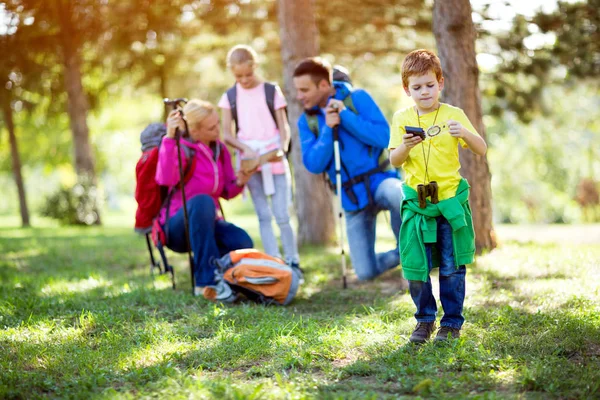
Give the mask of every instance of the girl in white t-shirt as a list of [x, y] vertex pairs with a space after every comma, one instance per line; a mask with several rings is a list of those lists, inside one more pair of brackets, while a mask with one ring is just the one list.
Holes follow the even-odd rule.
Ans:
[[[218, 104], [222, 111], [222, 122], [225, 143], [239, 150], [243, 159], [255, 159], [276, 149], [287, 152], [290, 140], [290, 131], [285, 110], [287, 104], [279, 87], [275, 86], [273, 106], [276, 115], [272, 115], [267, 102], [265, 83], [255, 72], [257, 65], [257, 54], [250, 46], [238, 45], [230, 50], [227, 57], [227, 64], [235, 77], [235, 93], [230, 89], [230, 96], [234, 96], [237, 118], [235, 125], [231, 105], [227, 93], [223, 94]], [[274, 234], [272, 223], [273, 214], [280, 229], [285, 262], [294, 266], [299, 266], [299, 258], [296, 238], [290, 223], [290, 218], [288, 209], [291, 178], [287, 161], [284, 156], [278, 161], [263, 164], [247, 183], [259, 221], [261, 238], [266, 254], [281, 258], [278, 242]]]

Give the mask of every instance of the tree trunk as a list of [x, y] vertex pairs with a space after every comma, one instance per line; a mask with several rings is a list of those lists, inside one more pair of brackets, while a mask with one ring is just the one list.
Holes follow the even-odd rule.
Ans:
[[[67, 2], [57, 2], [57, 9], [61, 30], [60, 34], [64, 71], [64, 82], [68, 100], [68, 111], [73, 139], [76, 172], [79, 178], [93, 186], [97, 185], [94, 159], [89, 137], [89, 131], [87, 123], [87, 115], [89, 108], [88, 100], [82, 84], [81, 63], [76, 33], [73, 27], [71, 4]], [[100, 212], [95, 205], [94, 210], [98, 217], [96, 224], [101, 224]]]
[[[450, 104], [462, 108], [481, 136], [485, 139], [485, 130], [482, 119], [481, 101], [478, 83], [479, 72], [476, 60], [475, 47], [475, 39], [476, 35], [471, 15], [472, 11], [471, 6], [468, 0], [436, 0], [433, 9], [433, 29], [445, 78], [445, 84], [442, 100]], [[485, 249], [491, 249], [496, 246], [492, 223], [492, 217], [490, 173], [486, 156], [478, 156], [467, 150], [461, 148], [460, 153], [461, 167], [461, 173], [471, 184], [470, 202], [473, 210], [473, 219], [476, 237], [476, 246], [478, 254]]]
[[29, 211], [27, 205], [25, 188], [21, 171], [22, 168], [21, 163], [13, 119], [13, 113], [9, 101], [4, 100], [2, 103], [4, 118], [9, 135], [9, 139], [11, 151], [13, 173], [18, 192], [20, 210], [22, 221], [22, 227], [30, 227]]
[[[164, 63], [157, 66], [158, 72], [159, 85], [159, 89], [161, 97], [161, 101], [168, 97], [167, 88], [167, 73], [165, 63]], [[168, 106], [163, 106], [163, 120], [161, 121], [166, 121], [170, 111]]]
[[87, 124], [87, 114], [89, 106], [82, 84], [79, 55], [71, 49], [64, 48], [64, 76], [65, 86], [68, 96], [68, 112], [70, 120], [70, 125], [73, 135], [75, 159], [75, 168], [78, 175], [86, 175], [95, 182], [95, 172], [93, 155], [89, 138], [89, 132]]
[[310, 243], [315, 244], [329, 243], [333, 237], [335, 230], [335, 224], [333, 216], [332, 201], [330, 190], [322, 175], [310, 174], [303, 165], [301, 148], [298, 133], [297, 122], [303, 111], [301, 104], [296, 100], [296, 93], [293, 83], [293, 72], [298, 62], [305, 58], [318, 55], [319, 48], [318, 41], [318, 34], [314, 14], [314, 0], [279, 0], [278, 18], [280, 26], [281, 52], [284, 69], [284, 89], [288, 103], [288, 108], [292, 140], [292, 159], [295, 182], [295, 204], [298, 221], [298, 241], [302, 244]]

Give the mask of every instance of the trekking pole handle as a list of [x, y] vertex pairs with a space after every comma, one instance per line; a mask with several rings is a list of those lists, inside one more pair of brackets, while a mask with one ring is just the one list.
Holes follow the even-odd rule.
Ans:
[[[341, 171], [341, 161], [339, 143], [339, 125], [337, 125], [332, 128], [333, 130], [334, 148], [334, 152], [335, 168], [337, 174]], [[335, 112], [339, 112], [338, 103], [332, 103], [331, 107]], [[339, 189], [338, 190], [338, 194], [340, 194]]]
[[[172, 107], [173, 110], [177, 110], [181, 116], [184, 122], [185, 126], [185, 131], [189, 137], [189, 131], [186, 119], [185, 118], [182, 107], [182, 103], [184, 105], [188, 102], [188, 98], [175, 98], [177, 99], [164, 98], [163, 101], [164, 105], [168, 107]], [[179, 138], [181, 134], [179, 128], [176, 128], [175, 133], [175, 138]]]
[[164, 98], [163, 101], [164, 105], [172, 107], [173, 110], [179, 108], [181, 103], [185, 104], [188, 102], [187, 98], [178, 98], [174, 99]]
[[[337, 125], [333, 127], [333, 135], [334, 141], [338, 141], [339, 139], [339, 125]], [[332, 102], [331, 107], [335, 112], [339, 113], [339, 108], [337, 103], [333, 103]]]

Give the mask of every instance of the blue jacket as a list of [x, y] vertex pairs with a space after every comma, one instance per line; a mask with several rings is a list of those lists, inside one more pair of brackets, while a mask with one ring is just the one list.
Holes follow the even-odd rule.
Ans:
[[[342, 185], [351, 177], [355, 177], [379, 166], [379, 157], [382, 151], [387, 148], [390, 137], [390, 127], [378, 106], [367, 92], [360, 89], [354, 90], [346, 83], [334, 81], [335, 94], [332, 98], [343, 101], [350, 94], [358, 115], [347, 108], [340, 112], [339, 140], [340, 144], [340, 157], [343, 165], [341, 171]], [[312, 111], [316, 112], [319, 124], [319, 133], [317, 137], [311, 130], [305, 112], [301, 116], [298, 125], [303, 157], [303, 162], [308, 171], [315, 174], [326, 172], [335, 188], [336, 179], [333, 144], [333, 130], [325, 124], [325, 115], [318, 106]], [[365, 183], [358, 183], [352, 186], [355, 197], [354, 201], [348, 197], [347, 190], [342, 190], [342, 206], [344, 210], [349, 212], [361, 210], [369, 204], [369, 198]], [[378, 172], [370, 176], [370, 191], [373, 198], [380, 183], [390, 177], [398, 177], [397, 170], [393, 170]]]

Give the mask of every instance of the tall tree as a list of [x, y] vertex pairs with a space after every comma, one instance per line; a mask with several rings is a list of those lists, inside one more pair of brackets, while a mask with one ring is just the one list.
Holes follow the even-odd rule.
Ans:
[[17, 68], [27, 69], [25, 65], [27, 59], [18, 51], [23, 43], [19, 43], [16, 32], [19, 19], [16, 14], [12, 14], [6, 25], [7, 30], [5, 34], [0, 35], [0, 52], [4, 55], [0, 60], [0, 104], [2, 119], [8, 131], [10, 148], [12, 170], [17, 188], [22, 225], [24, 227], [30, 226], [29, 208], [27, 204], [25, 186], [22, 171], [22, 166], [15, 129], [13, 109], [12, 106], [14, 94], [22, 80], [23, 75]]
[[75, 169], [78, 175], [83, 175], [94, 183], [96, 182], [94, 159], [89, 137], [89, 130], [87, 122], [87, 116], [89, 109], [89, 103], [82, 83], [81, 58], [81, 50], [82, 46], [80, 33], [77, 28], [76, 23], [77, 18], [75, 6], [70, 0], [58, 0], [54, 2], [54, 14], [59, 27], [58, 42], [63, 60], [63, 75], [65, 90], [68, 96], [68, 111], [73, 138], [75, 162]]
[[[442, 100], [463, 109], [481, 136], [485, 139], [485, 130], [482, 118], [481, 98], [478, 84], [479, 74], [475, 51], [475, 31], [471, 16], [472, 12], [469, 0], [436, 0], [433, 9], [433, 29], [445, 77], [445, 86]], [[476, 237], [476, 247], [478, 252], [487, 249], [492, 249], [496, 245], [493, 234], [491, 196], [491, 180], [489, 168], [486, 156], [478, 156], [467, 150], [461, 149], [460, 154], [463, 175], [467, 178], [472, 186], [470, 200], [473, 210], [473, 219]]]
[[3, 118], [8, 131], [13, 174], [17, 188], [18, 194], [21, 218], [23, 227], [27, 227], [30, 226], [29, 212], [27, 204], [25, 188], [22, 172], [21, 160], [18, 148], [17, 138], [15, 132], [15, 126], [13, 120], [13, 112], [10, 100], [10, 96], [7, 92], [10, 90], [2, 88], [3, 93], [1, 97], [1, 103]]
[[[18, 14], [21, 19], [28, 20], [27, 25], [32, 29], [32, 37], [36, 37], [36, 46], [43, 46], [45, 53], [58, 56], [62, 67], [62, 82], [66, 95], [66, 101], [73, 141], [75, 170], [81, 182], [96, 186], [96, 181], [95, 165], [92, 146], [90, 142], [87, 115], [90, 107], [89, 102], [89, 97], [84, 88], [82, 67], [83, 63], [82, 53], [85, 46], [101, 40], [102, 27], [106, 24], [107, 4], [90, 0], [55, 0], [51, 1], [37, 0], [13, 0], [7, 3], [7, 10]], [[95, 205], [93, 208], [95, 223], [100, 223], [100, 212]], [[46, 68], [51, 69], [52, 65]]]
[[314, 243], [318, 244], [329, 242], [333, 236], [335, 228], [332, 209], [332, 198], [327, 184], [322, 176], [309, 173], [303, 165], [301, 149], [299, 145], [297, 122], [303, 111], [301, 104], [296, 100], [296, 93], [293, 83], [293, 71], [298, 62], [304, 58], [318, 55], [319, 50], [318, 35], [314, 14], [314, 0], [279, 0], [278, 18], [280, 26], [281, 48], [281, 54], [284, 67], [284, 87], [287, 95], [290, 124], [292, 131], [292, 157], [296, 189], [295, 203], [299, 224], [298, 238], [300, 243]]

